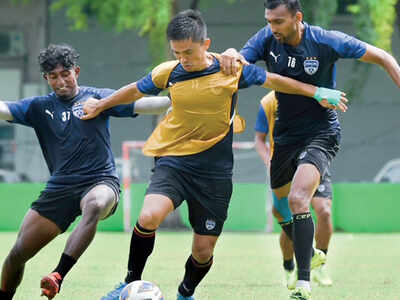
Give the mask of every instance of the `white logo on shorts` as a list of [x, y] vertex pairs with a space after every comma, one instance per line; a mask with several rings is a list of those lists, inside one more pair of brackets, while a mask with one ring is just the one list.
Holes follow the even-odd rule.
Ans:
[[299, 155], [299, 159], [302, 159], [306, 156], [307, 152], [305, 151], [304, 151]]
[[216, 224], [217, 223], [213, 220], [209, 219], [207, 219], [205, 223], [205, 226], [207, 230], [213, 230], [215, 228]]
[[320, 192], [324, 192], [326, 188], [324, 184], [322, 184], [318, 186], [318, 191]]

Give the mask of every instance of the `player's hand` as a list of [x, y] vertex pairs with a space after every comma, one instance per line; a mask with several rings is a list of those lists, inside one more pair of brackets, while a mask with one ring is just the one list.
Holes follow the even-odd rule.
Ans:
[[229, 48], [221, 54], [221, 68], [222, 72], [226, 75], [230, 75], [235, 74], [237, 73], [241, 64], [243, 65], [247, 65], [249, 64], [243, 56], [233, 48]]
[[346, 104], [348, 100], [345, 93], [340, 91], [326, 88], [317, 88], [317, 90], [314, 96], [315, 99], [319, 102], [321, 106], [332, 109], [338, 109], [342, 111], [342, 112], [346, 112], [348, 108]]
[[343, 112], [346, 112], [348, 108], [349, 107], [345, 104], [349, 101], [348, 100], [345, 96], [347, 95], [344, 93], [342, 93], [341, 96], [340, 100], [337, 105], [331, 104], [327, 99], [323, 99], [318, 103], [322, 106], [326, 108], [335, 109], [335, 110], [338, 109]]
[[84, 114], [81, 118], [83, 120], [88, 120], [94, 118], [99, 115], [102, 111], [99, 105], [99, 100], [94, 98], [89, 98], [84, 102], [83, 106], [83, 110]]

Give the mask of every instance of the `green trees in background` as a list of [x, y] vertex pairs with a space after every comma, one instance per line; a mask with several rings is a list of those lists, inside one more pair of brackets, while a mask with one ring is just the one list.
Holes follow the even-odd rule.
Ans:
[[[53, 12], [65, 9], [66, 16], [72, 21], [71, 28], [75, 30], [87, 30], [91, 19], [95, 19], [99, 23], [114, 29], [119, 32], [126, 30], [137, 30], [140, 35], [148, 37], [149, 41], [149, 47], [154, 65], [165, 59], [166, 51], [165, 29], [170, 19], [178, 10], [178, 0], [58, 0], [53, 0], [50, 8]], [[347, 6], [349, 12], [355, 16], [354, 21], [357, 31], [357, 36], [368, 42], [391, 52], [391, 42], [396, 16], [396, 3], [398, 7], [397, 13], [400, 13], [400, 0], [303, 0], [302, 4], [306, 21], [327, 28], [336, 14], [339, 4]], [[191, 0], [188, 7], [196, 9], [201, 4], [207, 3], [209, 9], [214, 1], [210, 0]], [[225, 0], [226, 3], [251, 2], [253, 6], [256, 1], [248, 0]], [[15, 3], [27, 3], [33, 0], [10, 0]], [[257, 5], [262, 5], [262, 1], [257, 1]]]
[[[72, 30], [86, 30], [90, 23], [94, 21], [120, 32], [127, 30], [133, 30], [138, 31], [140, 35], [148, 38], [149, 48], [153, 66], [164, 60], [168, 55], [165, 31], [170, 18], [178, 11], [178, 0], [53, 0], [50, 9], [54, 12], [64, 9], [67, 17], [72, 21], [71, 26]], [[302, 0], [302, 4], [306, 21], [313, 24], [329, 28], [333, 18], [337, 13], [339, 7], [346, 7], [345, 11], [354, 15], [354, 22], [357, 37], [367, 42], [391, 52], [391, 43], [396, 17], [400, 21], [400, 0]], [[352, 73], [354, 77], [344, 86], [350, 99], [357, 99], [361, 88], [368, 78], [370, 65], [354, 61]], [[190, 8], [196, 9], [205, 3], [208, 10], [216, 3], [212, 0], [191, 0], [190, 2], [179, 1], [179, 3], [186, 3], [188, 7], [179, 7], [179, 9]], [[248, 2], [252, 4], [262, 6], [262, 0], [225, 0], [225, 3], [230, 4], [237, 2]], [[10, 0], [15, 3], [27, 3], [34, 0]]]

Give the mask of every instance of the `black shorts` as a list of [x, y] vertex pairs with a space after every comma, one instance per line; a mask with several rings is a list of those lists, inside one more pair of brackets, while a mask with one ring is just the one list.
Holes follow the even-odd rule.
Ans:
[[321, 179], [320, 183], [315, 192], [313, 196], [314, 197], [324, 198], [331, 199], [332, 201], [333, 192], [331, 178], [330, 170], [328, 169], [324, 176]]
[[294, 175], [297, 169], [300, 164], [313, 164], [318, 170], [321, 176], [321, 183], [325, 182], [328, 177], [330, 182], [330, 174], [329, 172], [331, 163], [339, 149], [339, 134], [320, 134], [310, 140], [303, 146], [295, 148], [282, 146], [283, 147], [275, 146], [274, 153], [271, 162], [271, 186], [273, 190], [283, 186], [292, 181]]
[[172, 200], [175, 208], [179, 207], [185, 199], [189, 209], [189, 221], [195, 233], [202, 235], [211, 235], [218, 236], [222, 231], [223, 225], [227, 217], [228, 208], [232, 193], [232, 179], [208, 179], [203, 177], [199, 177], [177, 169], [165, 166], [158, 166], [154, 168], [146, 194], [160, 194], [166, 196]]
[[31, 209], [35, 210], [42, 216], [54, 222], [59, 227], [62, 232], [65, 232], [70, 225], [81, 213], [80, 203], [83, 197], [94, 187], [98, 185], [106, 185], [112, 188], [115, 193], [117, 201], [110, 214], [109, 215], [113, 214], [117, 207], [119, 200], [119, 183], [115, 180], [108, 178], [101, 178], [97, 181], [88, 183], [89, 184], [82, 184], [78, 186], [72, 186], [59, 191], [42, 191], [38, 199], [31, 204]]

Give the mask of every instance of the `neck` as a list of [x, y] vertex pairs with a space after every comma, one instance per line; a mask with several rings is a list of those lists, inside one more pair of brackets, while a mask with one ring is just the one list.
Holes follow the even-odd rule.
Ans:
[[298, 27], [295, 33], [291, 39], [289, 40], [287, 44], [288, 44], [295, 47], [299, 45], [301, 42], [304, 32], [304, 24], [301, 22]]
[[60, 96], [56, 95], [62, 100], [65, 101], [69, 101], [76, 97], [78, 94], [80, 89], [78, 85], [77, 87], [73, 93], [69, 96]]
[[201, 71], [206, 69], [212, 65], [213, 61], [213, 57], [210, 53], [206, 52], [204, 59], [201, 65], [201, 66], [197, 67], [199, 68], [194, 71]]

